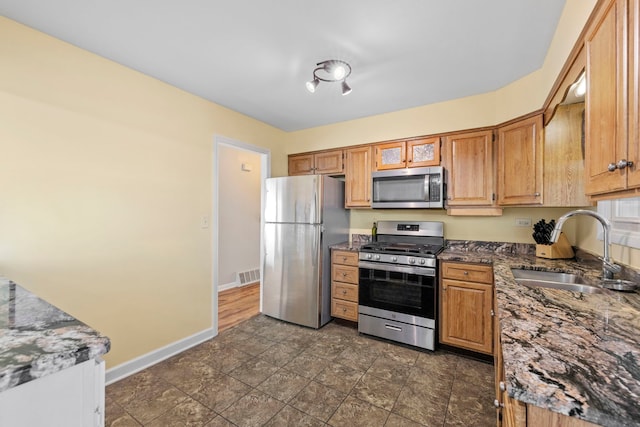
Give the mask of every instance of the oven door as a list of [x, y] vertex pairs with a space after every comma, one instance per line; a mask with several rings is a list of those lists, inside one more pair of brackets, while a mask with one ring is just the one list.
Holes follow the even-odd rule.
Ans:
[[431, 319], [435, 319], [436, 290], [436, 272], [435, 268], [429, 268], [360, 261], [359, 266], [359, 305]]

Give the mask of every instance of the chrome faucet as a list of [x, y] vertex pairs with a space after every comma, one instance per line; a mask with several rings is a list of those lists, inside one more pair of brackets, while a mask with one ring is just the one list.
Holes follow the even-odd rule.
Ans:
[[586, 215], [596, 218], [601, 224], [603, 228], [604, 252], [602, 260], [603, 262], [603, 279], [612, 279], [614, 274], [621, 272], [621, 266], [614, 263], [609, 254], [610, 239], [609, 237], [611, 224], [610, 224], [609, 220], [596, 212], [589, 210], [578, 209], [567, 213], [559, 218], [553, 231], [550, 238], [551, 242], [555, 243], [559, 238], [563, 224], [567, 219], [576, 215]]

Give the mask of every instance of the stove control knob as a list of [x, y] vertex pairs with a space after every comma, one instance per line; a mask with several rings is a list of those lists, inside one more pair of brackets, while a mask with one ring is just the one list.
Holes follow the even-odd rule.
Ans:
[[420, 264], [425, 264], [426, 260], [425, 262], [425, 259], [420, 259]]
[[396, 262], [398, 261], [396, 260], [398, 260], [396, 256], [392, 256], [391, 259], [391, 261]]
[[372, 254], [366, 254], [366, 258], [368, 259], [372, 259]]
[[374, 258], [376, 260], [380, 260], [380, 255], [375, 255]]
[[408, 259], [409, 264], [415, 264], [415, 262], [416, 262], [414, 258], [409, 258], [409, 261]]

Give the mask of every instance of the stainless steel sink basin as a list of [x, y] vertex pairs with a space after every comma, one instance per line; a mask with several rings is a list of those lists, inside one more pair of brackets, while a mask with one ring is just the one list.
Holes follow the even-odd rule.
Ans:
[[523, 269], [514, 269], [511, 270], [516, 281], [522, 280], [541, 281], [556, 282], [570, 284], [583, 284], [584, 282], [580, 276], [571, 273], [548, 271], [543, 271]]
[[589, 285], [584, 282], [583, 278], [575, 274], [570, 273], [547, 271], [542, 271], [522, 269], [517, 269], [513, 268], [512, 272], [517, 283], [531, 287], [541, 287], [564, 290], [583, 293], [602, 293], [606, 291], [598, 287]]

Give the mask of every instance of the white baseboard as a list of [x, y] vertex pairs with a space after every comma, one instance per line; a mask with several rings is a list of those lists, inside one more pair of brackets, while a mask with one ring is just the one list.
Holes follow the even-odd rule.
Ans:
[[236, 281], [232, 282], [231, 282], [224, 284], [218, 286], [218, 292], [220, 292], [226, 290], [235, 288], [240, 286], [240, 282]]
[[213, 329], [209, 328], [200, 332], [170, 344], [117, 366], [106, 371], [106, 386], [140, 371], [190, 348], [216, 336]]

